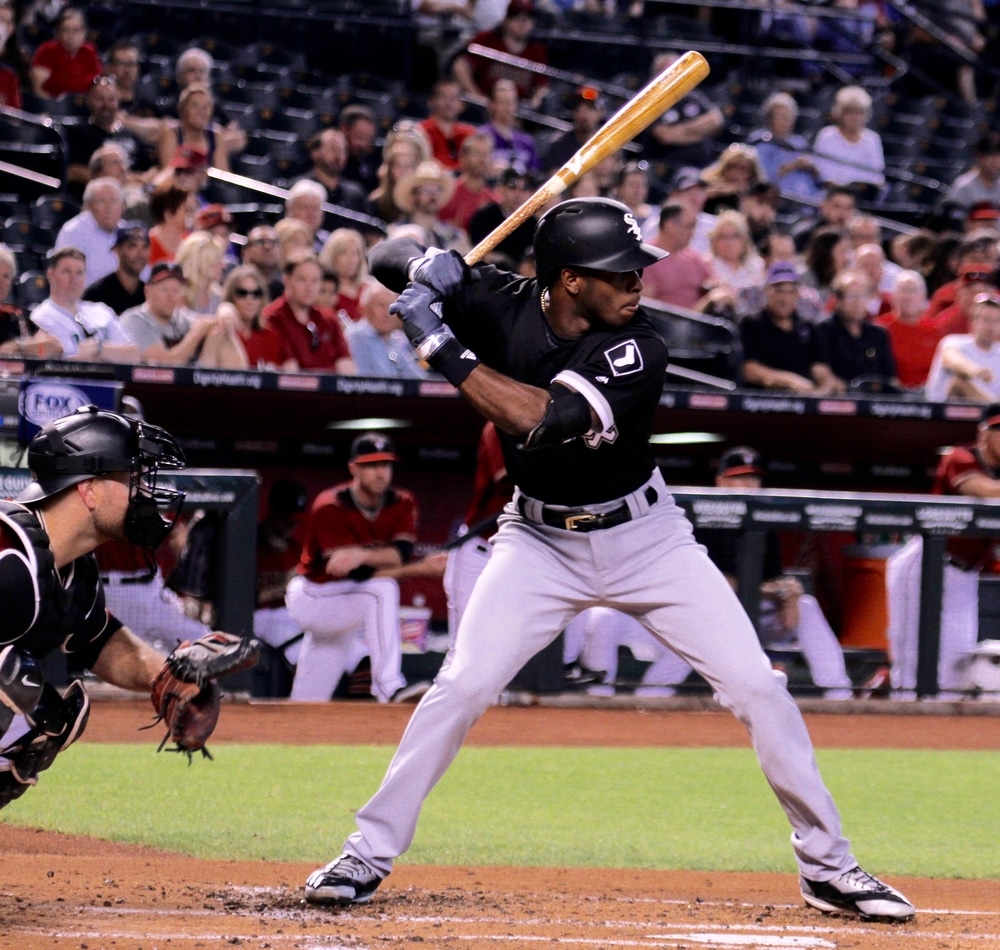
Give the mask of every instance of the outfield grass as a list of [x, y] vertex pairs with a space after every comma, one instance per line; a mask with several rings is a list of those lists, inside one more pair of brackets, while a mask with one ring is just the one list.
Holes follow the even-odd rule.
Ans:
[[[416, 864], [582, 866], [764, 871], [794, 871], [787, 824], [750, 751], [741, 749], [647, 749], [483, 748], [466, 748], [427, 801], [413, 848], [403, 860]], [[377, 787], [393, 750], [387, 747], [213, 745], [216, 762], [197, 761], [189, 768], [182, 757], [155, 753], [147, 746], [80, 744], [63, 754], [35, 788], [2, 812], [2, 821], [155, 846], [204, 857], [318, 862], [334, 857], [353, 825], [353, 813]], [[1000, 878], [1000, 807], [1000, 757], [996, 753], [877, 750], [822, 750], [816, 755], [862, 864], [873, 873], [969, 878]]]

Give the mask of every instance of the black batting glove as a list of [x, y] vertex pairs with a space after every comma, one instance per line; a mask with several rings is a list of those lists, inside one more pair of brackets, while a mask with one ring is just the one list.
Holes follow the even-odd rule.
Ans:
[[420, 283], [410, 285], [390, 307], [390, 312], [400, 317], [403, 322], [404, 331], [420, 357], [426, 361], [457, 388], [479, 363], [478, 357], [459, 342], [450, 329], [441, 319], [442, 304], [432, 289]]
[[455, 250], [445, 251], [438, 248], [429, 248], [425, 255], [412, 261], [408, 268], [410, 279], [431, 288], [440, 297], [446, 298], [456, 293], [467, 280], [470, 269], [461, 256]]

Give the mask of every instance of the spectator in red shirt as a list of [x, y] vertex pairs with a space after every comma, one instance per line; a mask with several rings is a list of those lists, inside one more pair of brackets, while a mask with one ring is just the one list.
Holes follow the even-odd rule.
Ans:
[[899, 380], [903, 387], [910, 389], [921, 389], [926, 381], [940, 335], [932, 322], [923, 316], [927, 306], [926, 281], [918, 271], [905, 270], [898, 276], [891, 311], [877, 318], [875, 322], [885, 328], [889, 334], [892, 351], [896, 361]]
[[712, 273], [703, 257], [689, 246], [696, 227], [696, 214], [692, 209], [676, 201], [669, 201], [661, 208], [659, 231], [651, 241], [653, 245], [667, 251], [670, 255], [643, 272], [644, 296], [672, 305], [690, 309], [701, 309]]
[[82, 10], [72, 7], [65, 7], [59, 14], [54, 23], [55, 38], [44, 42], [38, 47], [32, 60], [31, 77], [34, 93], [45, 98], [55, 98], [61, 95], [83, 93], [87, 91], [95, 78], [104, 72], [95, 45], [86, 41], [86, 21]]
[[263, 316], [270, 328], [280, 337], [282, 345], [281, 364], [291, 371], [300, 370], [324, 371], [354, 375], [355, 369], [338, 317], [315, 306], [321, 290], [322, 268], [316, 256], [310, 253], [300, 254], [290, 257], [283, 269], [284, 293], [264, 309]]
[[969, 332], [969, 318], [975, 298], [982, 293], [988, 293], [997, 290], [996, 269], [981, 264], [967, 263], [959, 268], [955, 284], [954, 303], [933, 315], [933, 305], [926, 312], [941, 336], [952, 334], [963, 334]]
[[460, 149], [464, 140], [476, 131], [474, 126], [458, 119], [464, 108], [460, 93], [462, 89], [455, 78], [442, 78], [435, 83], [428, 103], [429, 115], [419, 123], [419, 127], [423, 130], [431, 144], [432, 156], [444, 167], [453, 172], [459, 168]]
[[227, 277], [222, 290], [222, 305], [230, 305], [234, 310], [236, 331], [247, 358], [247, 365], [249, 369], [274, 371], [292, 367], [283, 365], [281, 340], [274, 330], [262, 323], [262, 313], [269, 300], [266, 282], [257, 268], [250, 265], [240, 265], [233, 269]]
[[[547, 79], [536, 73], [465, 52], [456, 59], [453, 65], [453, 73], [464, 91], [471, 96], [488, 97], [498, 79], [511, 79], [516, 83], [520, 100], [533, 108], [538, 108], [547, 88]], [[503, 20], [497, 27], [475, 35], [469, 43], [544, 65], [548, 63], [547, 51], [542, 44], [530, 38], [534, 25], [534, 5], [532, 0], [511, 0]]]
[[499, 201], [499, 194], [490, 186], [487, 176], [491, 167], [492, 143], [491, 137], [479, 131], [463, 141], [460, 151], [459, 161], [460, 173], [455, 182], [455, 189], [450, 199], [437, 214], [441, 221], [452, 224], [467, 232], [471, 218], [482, 206]]
[[29, 78], [30, 63], [17, 41], [15, 12], [13, 6], [5, 0], [0, 5], [0, 106], [7, 106], [18, 109], [22, 107], [21, 83]]

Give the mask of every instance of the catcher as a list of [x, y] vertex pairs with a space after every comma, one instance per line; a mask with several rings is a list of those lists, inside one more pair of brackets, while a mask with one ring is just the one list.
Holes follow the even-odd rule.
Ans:
[[93, 549], [107, 540], [126, 540], [150, 552], [167, 537], [185, 494], [157, 484], [159, 471], [181, 469], [186, 465], [181, 447], [163, 429], [88, 405], [43, 427], [30, 443], [27, 456], [32, 480], [14, 502], [0, 502], [0, 755], [0, 808], [19, 797], [84, 730], [90, 709], [86, 689], [79, 679], [61, 691], [44, 680], [42, 659], [59, 649], [104, 681], [128, 690], [150, 691], [155, 713], [164, 723], [175, 750], [190, 754], [203, 749], [218, 720], [220, 694], [217, 678], [249, 667], [258, 660], [258, 642], [218, 632], [180, 646], [166, 659], [132, 633], [106, 609], [103, 588]]

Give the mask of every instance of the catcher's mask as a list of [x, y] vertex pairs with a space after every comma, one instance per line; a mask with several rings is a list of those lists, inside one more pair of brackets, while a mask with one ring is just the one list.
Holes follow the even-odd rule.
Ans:
[[28, 449], [28, 462], [32, 480], [15, 500], [29, 506], [45, 500], [86, 479], [115, 472], [129, 472], [129, 499], [123, 531], [127, 540], [140, 547], [156, 548], [172, 529], [184, 497], [185, 492], [157, 485], [159, 470], [182, 470], [186, 465], [183, 451], [174, 439], [162, 428], [90, 405], [46, 425], [33, 438]]

